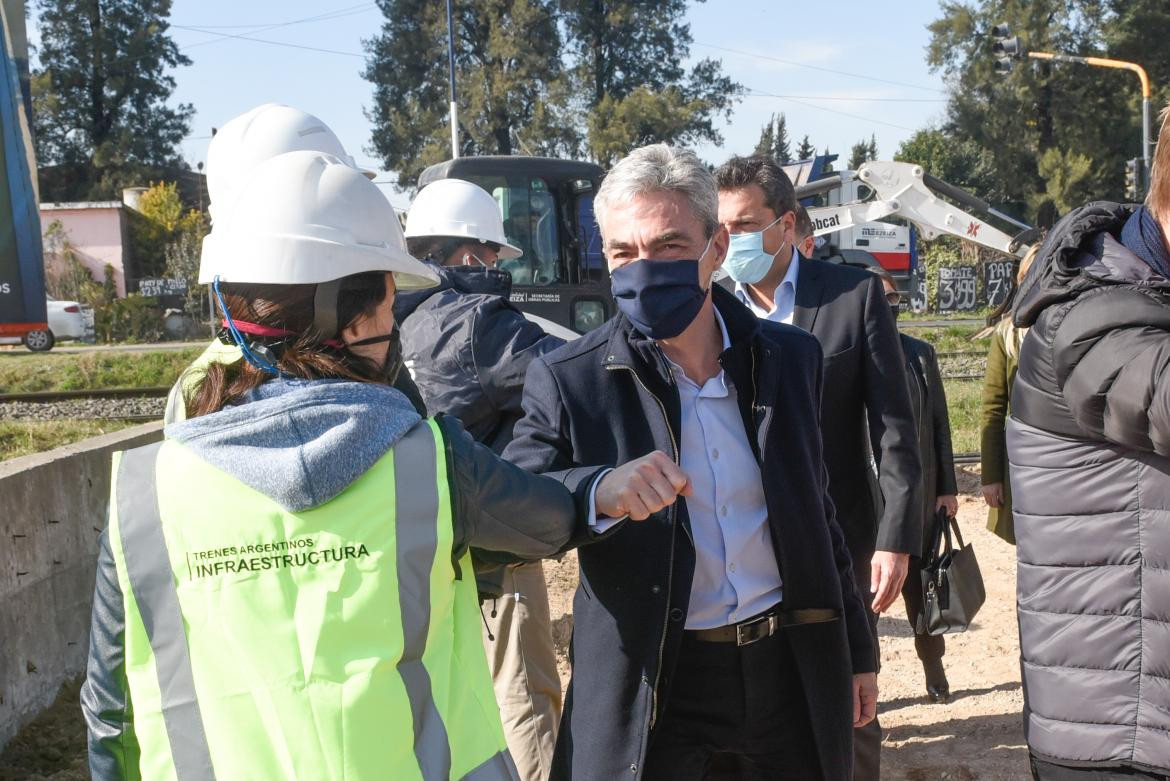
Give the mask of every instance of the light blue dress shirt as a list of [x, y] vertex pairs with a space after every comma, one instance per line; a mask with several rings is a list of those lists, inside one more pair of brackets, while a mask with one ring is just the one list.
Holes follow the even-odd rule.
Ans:
[[775, 292], [773, 305], [770, 310], [766, 310], [759, 306], [742, 283], [735, 283], [735, 293], [739, 300], [748, 306], [759, 318], [787, 324], [792, 324], [794, 313], [796, 288], [801, 258], [799, 252], [792, 248], [792, 257], [785, 275]]
[[[679, 366], [668, 360], [676, 380], [681, 403], [681, 466], [692, 482], [693, 495], [685, 499], [697, 556], [685, 629], [708, 629], [734, 624], [766, 610], [781, 601], [782, 584], [771, 537], [760, 468], [748, 439], [737, 403], [736, 390], [722, 370], [700, 387]], [[716, 310], [725, 350], [731, 346], [724, 323]]]

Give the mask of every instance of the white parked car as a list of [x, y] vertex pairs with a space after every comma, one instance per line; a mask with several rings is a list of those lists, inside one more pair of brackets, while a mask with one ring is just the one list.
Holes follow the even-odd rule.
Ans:
[[47, 296], [47, 314], [48, 330], [38, 330], [27, 332], [23, 338], [23, 342], [28, 349], [34, 351], [46, 351], [52, 348], [58, 339], [80, 339], [85, 337], [87, 332], [85, 307], [74, 301], [59, 301]]

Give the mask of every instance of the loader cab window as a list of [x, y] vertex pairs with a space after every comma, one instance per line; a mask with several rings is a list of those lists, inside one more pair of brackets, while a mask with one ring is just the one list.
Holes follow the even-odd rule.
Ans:
[[556, 201], [545, 179], [520, 176], [483, 176], [468, 178], [491, 193], [499, 206], [507, 239], [524, 253], [520, 258], [500, 260], [496, 266], [511, 273], [514, 285], [537, 286], [549, 285], [564, 281], [564, 265], [561, 260]]

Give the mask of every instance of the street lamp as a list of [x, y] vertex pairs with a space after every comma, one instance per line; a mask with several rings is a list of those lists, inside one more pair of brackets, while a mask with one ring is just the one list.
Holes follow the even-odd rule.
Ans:
[[456, 98], [455, 65], [453, 19], [452, 0], [447, 0], [446, 7], [448, 34], [449, 83], [450, 103], [449, 101], [450, 126], [452, 149], [452, 159], [457, 159], [459, 155], [458, 112]]
[[1142, 159], [1144, 170], [1144, 181], [1149, 182], [1151, 164], [1150, 157], [1151, 144], [1150, 111], [1151, 90], [1148, 76], [1144, 68], [1136, 63], [1099, 57], [1082, 57], [1055, 53], [1026, 51], [1018, 37], [1009, 37], [1011, 34], [1009, 25], [1001, 23], [992, 28], [993, 52], [998, 58], [995, 64], [995, 73], [1005, 75], [1011, 70], [1012, 60], [1026, 56], [1032, 59], [1045, 61], [1074, 63], [1107, 68], [1128, 70], [1137, 74], [1140, 81], [1142, 93]]

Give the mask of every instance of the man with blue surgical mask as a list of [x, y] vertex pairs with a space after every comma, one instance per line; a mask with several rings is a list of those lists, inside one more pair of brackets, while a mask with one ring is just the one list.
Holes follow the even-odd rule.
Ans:
[[751, 302], [758, 311], [764, 311], [770, 320], [791, 325], [794, 313], [796, 282], [799, 274], [801, 255], [793, 249], [796, 216], [794, 210], [788, 210], [765, 225], [760, 223], [769, 216], [759, 211], [749, 211], [739, 215], [727, 226], [730, 233], [730, 248], [723, 268], [736, 284], [735, 291], [740, 300], [748, 304], [751, 299], [751, 285], [760, 290], [775, 290], [772, 300], [760, 299]]
[[[529, 470], [558, 477], [589, 508], [620, 508], [616, 516], [592, 512], [593, 541], [578, 550], [580, 583], [574, 603], [573, 666], [551, 779], [842, 779], [850, 777], [854, 728], [871, 721], [876, 700], [875, 654], [865, 609], [827, 490], [819, 427], [822, 355], [815, 339], [797, 328], [756, 318], [734, 295], [711, 282], [728, 251], [728, 232], [719, 224], [716, 180], [692, 152], [659, 144], [636, 149], [608, 173], [593, 202], [619, 313], [608, 323], [531, 363], [524, 385], [524, 414], [504, 457]], [[626, 464], [615, 471], [627, 489], [616, 495], [584, 467]]]
[[[719, 220], [731, 234], [731, 253], [725, 265], [735, 296], [763, 320], [793, 324], [816, 337], [824, 353], [824, 414], [820, 420], [830, 492], [851, 553], [857, 585], [870, 593], [870, 622], [876, 646], [877, 614], [887, 610], [899, 594], [908, 571], [909, 555], [920, 553], [922, 517], [919, 509], [922, 486], [915, 425], [898, 334], [879, 279], [861, 269], [804, 258], [794, 249], [797, 203], [793, 186], [782, 168], [771, 159], [734, 157], [716, 171], [719, 190]], [[881, 733], [876, 720], [856, 735], [855, 779], [879, 779]], [[878, 473], [871, 469], [870, 453]]]

